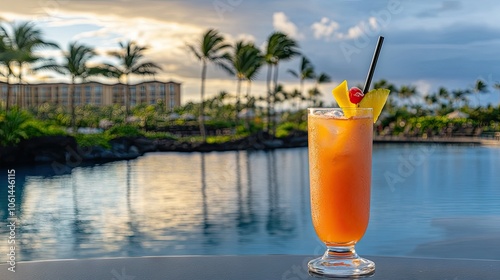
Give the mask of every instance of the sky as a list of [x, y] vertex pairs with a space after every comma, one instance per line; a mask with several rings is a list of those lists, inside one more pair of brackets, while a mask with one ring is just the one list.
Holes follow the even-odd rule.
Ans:
[[[14, 1], [0, 0], [0, 18], [9, 21], [33, 21], [44, 33], [44, 39], [58, 43], [64, 50], [69, 42], [77, 41], [93, 46], [100, 55], [94, 62], [104, 61], [106, 52], [117, 49], [119, 41], [132, 40], [150, 47], [145, 58], [160, 64], [163, 69], [155, 78], [162, 80], [172, 80], [182, 83], [182, 102], [199, 101], [201, 65], [187, 49], [186, 45], [196, 43], [208, 28], [216, 28], [231, 44], [239, 40], [252, 41], [263, 49], [267, 37], [275, 30], [284, 32], [298, 41], [302, 54], [310, 59], [318, 73], [323, 72], [332, 77], [332, 82], [321, 86], [325, 102], [332, 102], [331, 89], [344, 80], [348, 80], [351, 86], [364, 83], [377, 39], [379, 35], [386, 37], [373, 80], [385, 79], [398, 85], [407, 84], [416, 85], [420, 95], [432, 93], [442, 86], [452, 89], [471, 88], [477, 79], [482, 79], [491, 85], [500, 81], [500, 26], [498, 18], [500, 11], [500, 2], [493, 0], [468, 1], [452, 0], [437, 1], [381, 0], [312, 0], [308, 1], [290, 0], [285, 1], [269, 0], [190, 0], [186, 1], [150, 0], [32, 0]], [[207, 95], [212, 96], [222, 91], [235, 92], [236, 85], [235, 79], [212, 65], [208, 70]], [[295, 58], [280, 65], [279, 79], [289, 91], [298, 87], [298, 80], [286, 72], [287, 68], [297, 70], [301, 59]], [[265, 67], [252, 86], [252, 93], [259, 96], [265, 93]], [[491, 93], [480, 96], [481, 103], [499, 104], [500, 93], [491, 88]], [[63, 79], [49, 72], [31, 74], [31, 80], [53, 81]], [[46, 56], [59, 56], [59, 51], [46, 49], [41, 52]], [[307, 82], [306, 89], [313, 86], [313, 82]]]

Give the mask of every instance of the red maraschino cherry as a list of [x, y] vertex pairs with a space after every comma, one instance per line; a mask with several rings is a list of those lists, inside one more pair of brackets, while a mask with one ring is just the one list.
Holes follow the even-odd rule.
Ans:
[[364, 95], [362, 90], [357, 87], [352, 87], [349, 91], [349, 96], [350, 102], [354, 104], [358, 104], [363, 99]]

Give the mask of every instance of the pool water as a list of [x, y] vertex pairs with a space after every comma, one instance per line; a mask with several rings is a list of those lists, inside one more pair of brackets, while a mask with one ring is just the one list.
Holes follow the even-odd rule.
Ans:
[[[321, 254], [324, 248], [316, 236], [310, 218], [308, 163], [307, 148], [300, 148], [261, 152], [167, 153], [150, 153], [137, 159], [75, 168], [69, 174], [60, 174], [49, 165], [32, 168], [16, 168], [17, 248], [18, 260], [168, 255], [267, 254]], [[373, 152], [372, 201], [369, 228], [357, 247], [358, 253], [366, 255], [413, 256], [460, 258], [500, 259], [500, 148], [475, 146], [401, 145], [375, 145]], [[3, 188], [0, 198], [0, 217], [7, 223], [7, 188]], [[9, 228], [0, 227], [0, 251], [7, 251]], [[7, 168], [0, 173], [1, 182], [7, 182]]]

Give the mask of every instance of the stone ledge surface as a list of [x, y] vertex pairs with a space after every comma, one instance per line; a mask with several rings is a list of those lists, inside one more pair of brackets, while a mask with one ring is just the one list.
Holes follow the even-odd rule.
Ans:
[[[236, 279], [240, 280], [261, 279], [286, 279], [290, 280], [309, 279], [319, 279], [308, 274], [305, 265], [313, 256], [289, 255], [267, 255], [263, 256], [177, 256], [101, 259], [65, 260], [22, 262], [16, 263], [16, 272], [9, 272], [7, 263], [0, 265], [0, 279], [23, 280], [77, 280], [90, 279], [137, 280], [160, 279], [211, 280]], [[467, 279], [496, 280], [500, 279], [500, 261], [490, 260], [441, 259], [394, 257], [365, 256], [375, 262], [377, 267], [375, 274], [367, 279], [402, 280], [406, 279], [421, 280], [458, 280]]]

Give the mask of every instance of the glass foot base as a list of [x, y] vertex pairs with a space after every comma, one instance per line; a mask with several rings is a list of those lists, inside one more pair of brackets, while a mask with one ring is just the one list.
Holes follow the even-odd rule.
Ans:
[[323, 256], [319, 258], [311, 260], [308, 264], [309, 272], [315, 275], [330, 277], [345, 277], [368, 276], [374, 274], [375, 270], [375, 262], [359, 257], [354, 251], [354, 249], [340, 252], [332, 249], [330, 246]]

